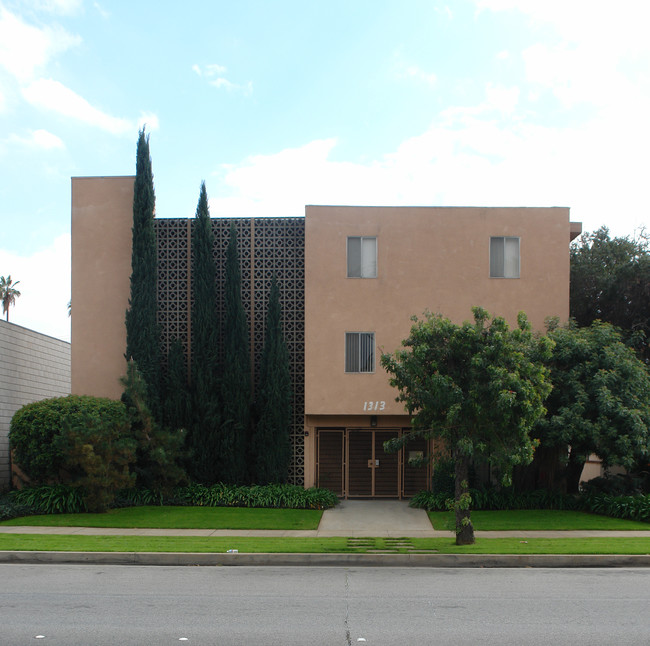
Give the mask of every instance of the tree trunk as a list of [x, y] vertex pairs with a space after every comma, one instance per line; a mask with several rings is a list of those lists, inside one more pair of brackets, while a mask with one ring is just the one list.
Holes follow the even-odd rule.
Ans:
[[580, 477], [583, 469], [585, 461], [583, 457], [575, 451], [572, 446], [569, 458], [566, 468], [566, 473], [567, 493], [572, 494], [578, 493], [580, 481]]
[[455, 460], [455, 507], [456, 545], [469, 545], [475, 543], [474, 531], [470, 516], [468, 473], [469, 471], [469, 457], [456, 453]]

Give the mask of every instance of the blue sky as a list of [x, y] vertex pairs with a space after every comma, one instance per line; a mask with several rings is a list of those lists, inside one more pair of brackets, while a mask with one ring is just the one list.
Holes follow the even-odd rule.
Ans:
[[605, 224], [616, 235], [632, 234], [650, 221], [648, 190], [650, 135], [650, 40], [647, 36], [650, 6], [647, 0], [460, 0], [331, 0], [210, 2], [53, 0], [0, 0], [0, 275], [12, 275], [22, 293], [10, 313], [10, 321], [69, 340], [70, 176], [133, 174], [138, 129], [146, 122], [150, 138], [159, 218], [193, 216], [202, 179], [206, 181], [212, 216], [301, 216], [306, 204], [464, 205], [570, 206], [572, 217], [589, 232]]

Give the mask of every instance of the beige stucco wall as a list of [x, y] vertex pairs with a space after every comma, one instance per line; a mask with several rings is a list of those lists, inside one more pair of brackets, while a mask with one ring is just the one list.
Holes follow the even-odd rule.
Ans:
[[71, 385], [72, 393], [119, 398], [122, 391], [118, 378], [125, 373], [124, 355], [126, 347], [125, 314], [128, 304], [131, 267], [131, 235], [133, 212], [133, 192], [134, 176], [122, 177], [72, 177], [72, 286], [71, 346], [72, 364]]
[[[305, 328], [306, 332], [305, 369], [306, 415], [362, 415], [394, 415], [403, 413], [403, 406], [395, 402], [395, 393], [378, 361], [380, 351], [393, 352], [409, 332], [411, 315], [420, 315], [426, 310], [442, 314], [457, 322], [472, 318], [471, 306], [479, 305], [515, 324], [518, 311], [525, 311], [536, 330], [543, 330], [546, 316], [557, 316], [566, 321], [569, 313], [569, 245], [571, 228], [568, 208], [490, 208], [306, 206]], [[346, 332], [375, 332], [377, 347], [377, 366], [374, 374], [346, 374], [344, 368], [344, 341]], [[489, 245], [491, 236], [520, 236], [520, 279], [489, 278]], [[347, 236], [377, 236], [377, 279], [347, 278]], [[383, 410], [369, 412], [364, 409], [365, 402], [379, 402]]]

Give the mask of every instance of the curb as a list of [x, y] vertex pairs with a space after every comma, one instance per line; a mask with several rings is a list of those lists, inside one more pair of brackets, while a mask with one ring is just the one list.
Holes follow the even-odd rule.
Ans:
[[527, 555], [461, 554], [341, 554], [226, 553], [103, 552], [0, 551], [0, 564], [65, 564], [183, 566], [286, 566], [389, 567], [474, 568], [605, 568], [650, 567], [650, 554], [641, 555], [559, 554], [552, 555], [532, 554]]

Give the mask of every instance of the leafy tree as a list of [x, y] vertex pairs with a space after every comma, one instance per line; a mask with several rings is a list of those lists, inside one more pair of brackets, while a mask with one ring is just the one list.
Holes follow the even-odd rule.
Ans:
[[[465, 322], [460, 326], [441, 316], [427, 313], [422, 321], [415, 318], [409, 336], [401, 343], [405, 349], [382, 355], [381, 363], [391, 376], [390, 384], [400, 390], [397, 400], [405, 402], [407, 411], [412, 416], [413, 436], [435, 437], [442, 441], [454, 460], [455, 478], [456, 544], [470, 544], [475, 541], [470, 516], [471, 498], [468, 489], [468, 476], [470, 461], [474, 456], [483, 456], [499, 469], [504, 484], [509, 484], [513, 465], [530, 463], [537, 442], [529, 436], [531, 428], [544, 411], [543, 402], [551, 388], [546, 379], [547, 369], [535, 357], [550, 357], [551, 342], [547, 339], [534, 337], [525, 315], [520, 312], [517, 328], [511, 331], [503, 318], [491, 318], [484, 309], [474, 307], [474, 323]], [[393, 451], [410, 440], [408, 434], [401, 439], [387, 443]]]
[[193, 300], [192, 305], [192, 397], [193, 415], [191, 435], [188, 442], [192, 452], [191, 467], [194, 477], [203, 483], [215, 483], [220, 477], [219, 464], [220, 460], [219, 429], [219, 379], [218, 352], [219, 324], [216, 307], [217, 296], [216, 287], [216, 268], [213, 255], [214, 238], [209, 212], [206, 188], [204, 181], [201, 186], [192, 236], [192, 254], [193, 258], [192, 279]]
[[123, 399], [130, 417], [132, 435], [137, 445], [135, 468], [136, 486], [149, 489], [161, 494], [168, 493], [178, 484], [187, 478], [181, 463], [184, 458], [183, 449], [185, 438], [183, 429], [176, 429], [172, 432], [158, 424], [147, 404], [147, 386], [134, 361], [129, 361], [127, 365], [127, 374], [121, 380], [124, 390]]
[[136, 157], [136, 173], [134, 187], [132, 240], [132, 272], [130, 280], [130, 291], [129, 308], [126, 313], [126, 359], [135, 361], [147, 385], [147, 401], [150, 408], [159, 419], [161, 415], [159, 403], [160, 377], [160, 364], [159, 331], [157, 321], [157, 250], [154, 221], [155, 198], [148, 136], [145, 136], [144, 127], [139, 134]]
[[289, 363], [289, 355], [282, 329], [280, 294], [275, 274], [272, 280], [268, 302], [265, 341], [260, 364], [260, 375], [257, 402], [258, 419], [255, 425], [251, 443], [251, 450], [254, 473], [253, 480], [259, 484], [286, 482], [291, 453], [290, 437], [292, 390]]
[[9, 307], [15, 304], [15, 299], [21, 295], [20, 291], [16, 290], [15, 287], [20, 281], [13, 282], [10, 275], [6, 278], [0, 275], [0, 300], [2, 303], [3, 314], [6, 314], [6, 320], [9, 321]]
[[189, 429], [190, 410], [189, 393], [187, 375], [187, 364], [183, 345], [178, 338], [174, 338], [171, 342], [167, 360], [167, 370], [165, 378], [165, 383], [163, 409], [163, 420], [166, 427], [172, 429]]
[[556, 343], [549, 364], [553, 389], [546, 403], [548, 414], [538, 424], [536, 430], [544, 446], [559, 448], [558, 455], [566, 456], [564, 475], [568, 492], [577, 492], [584, 461], [594, 452], [602, 459], [605, 466], [618, 465], [633, 469], [638, 460], [647, 460], [650, 453], [650, 373], [631, 349], [622, 342], [620, 333], [609, 324], [596, 321], [588, 327], [580, 328], [573, 324], [565, 327], [551, 326], [548, 336]]
[[607, 227], [602, 227], [595, 232], [583, 234], [571, 247], [571, 268], [570, 313], [580, 326], [588, 326], [595, 320], [601, 320], [622, 328], [624, 340], [635, 348], [646, 362], [650, 362], [650, 242], [643, 233], [636, 238], [626, 237], [610, 238]]
[[246, 452], [250, 423], [251, 389], [251, 372], [249, 348], [249, 330], [241, 296], [241, 280], [236, 228], [233, 223], [230, 230], [230, 236], [226, 256], [225, 281], [224, 360], [221, 393], [222, 408], [221, 413], [222, 418], [220, 436], [219, 472], [224, 482], [238, 483], [247, 480], [247, 459]]

